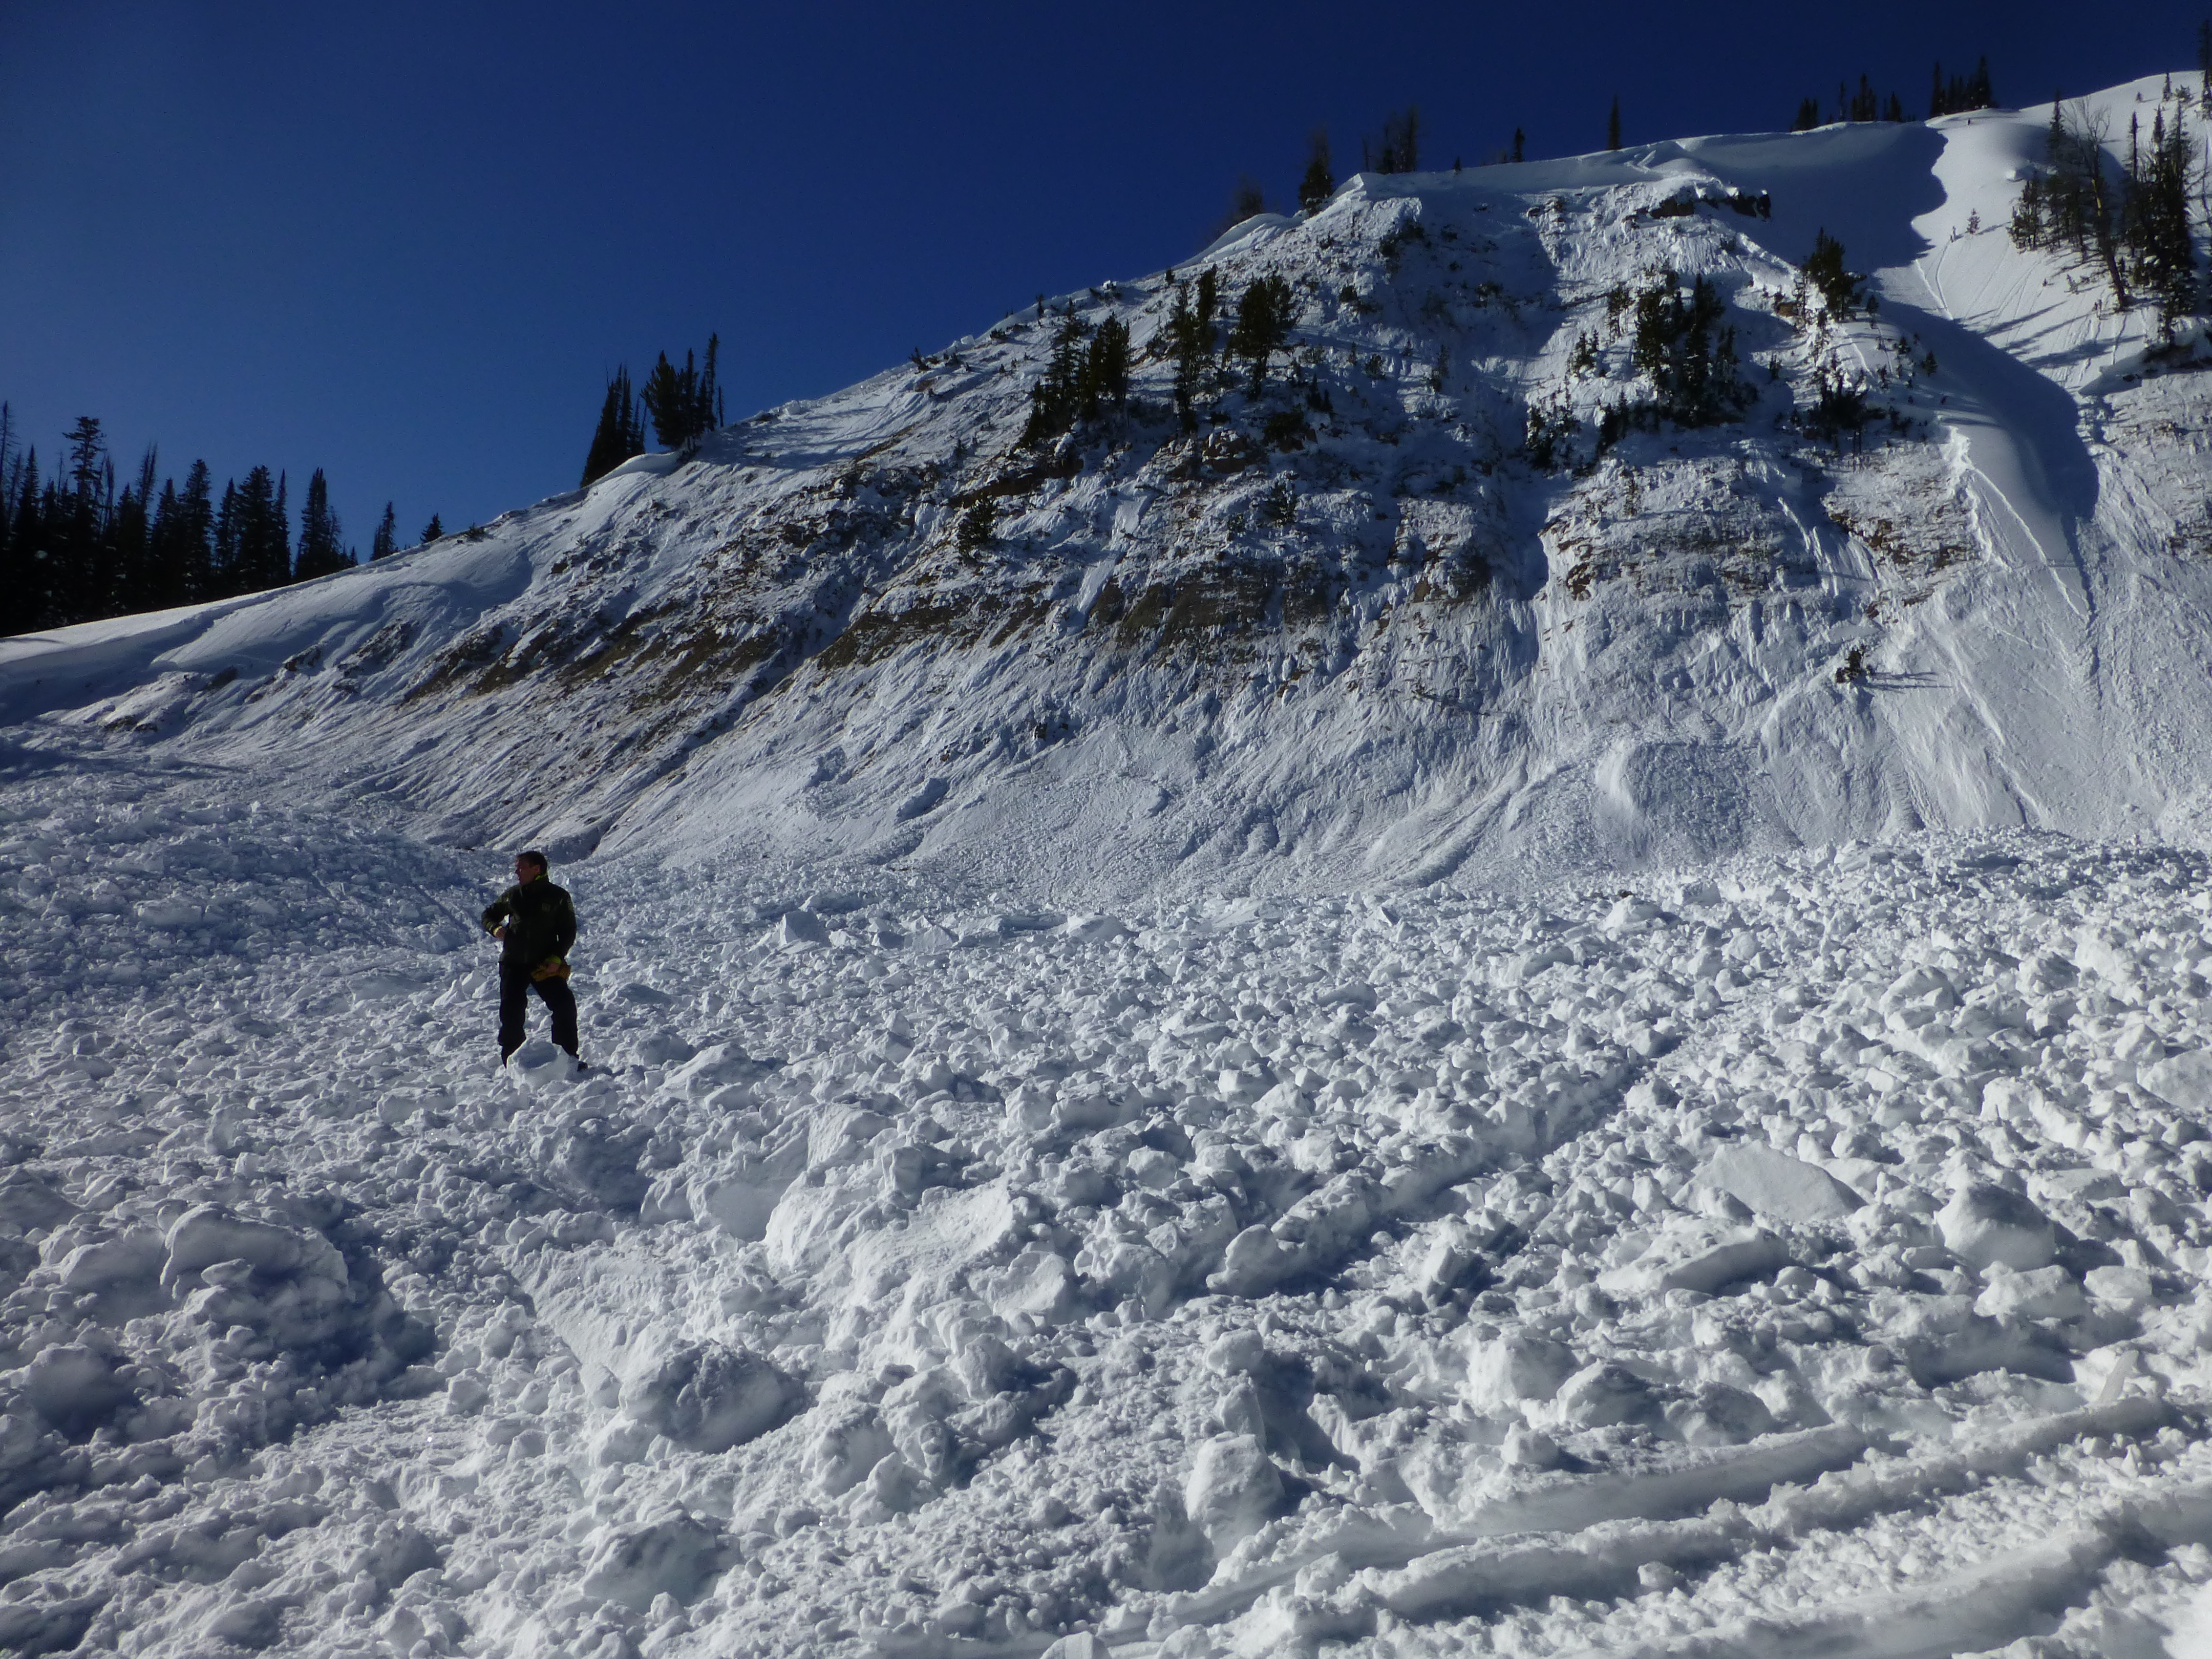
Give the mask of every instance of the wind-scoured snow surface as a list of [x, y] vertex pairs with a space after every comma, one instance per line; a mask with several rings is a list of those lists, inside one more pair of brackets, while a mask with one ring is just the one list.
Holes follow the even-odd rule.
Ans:
[[[1249, 1659], [1309, 1654], [2142, 1656], [2212, 1650], [2212, 1053], [2203, 421], [2199, 360], [1999, 230], [2049, 112], [1682, 143], [1464, 174], [1355, 179], [1311, 219], [1249, 222], [1207, 253], [1228, 294], [1279, 273], [1299, 299], [1292, 359], [1186, 438], [1166, 411], [1163, 275], [1073, 297], [1131, 322], [1140, 356], [1133, 408], [1042, 454], [1013, 445], [1054, 325], [1024, 316], [930, 359], [391, 562], [276, 594], [0, 643], [0, 1649], [39, 1653]], [[1720, 285], [1757, 395], [1741, 422], [1595, 443], [1595, 418], [1639, 384], [1609, 311], [1667, 268]], [[539, 1040], [495, 1066], [493, 956], [474, 918], [530, 840], [576, 896], [586, 1073]], [[1894, 417], [1845, 454], [1795, 425], [1822, 367], [1853, 356]], [[1884, 298], [1874, 317], [1807, 327], [1790, 264], [1827, 228]], [[1528, 407], [1577, 422], [1547, 468], [1520, 449]], [[2121, 132], [2157, 81], [2095, 100]]]

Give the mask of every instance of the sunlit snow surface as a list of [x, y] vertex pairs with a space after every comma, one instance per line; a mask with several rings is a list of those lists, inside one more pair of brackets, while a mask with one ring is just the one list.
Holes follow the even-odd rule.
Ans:
[[[1068, 297], [1137, 341], [1133, 410], [1042, 459], [1015, 444], [1056, 324], [1024, 313], [939, 354], [388, 562], [269, 594], [0, 644], [0, 1650], [143, 1654], [1155, 1656], [1468, 1653], [2184, 1657], [2212, 1652], [2212, 1430], [2205, 1416], [2212, 963], [2212, 713], [2203, 352], [2001, 230], [2048, 112], [1685, 141], [1452, 175], [1353, 179], [1314, 216], [1249, 222], [1207, 253], [1230, 294], [1264, 274], [1293, 284], [1296, 364], [1191, 436], [1169, 414], [1164, 272]], [[1743, 421], [1596, 446], [1596, 421], [1639, 386], [1617, 304], [1663, 268], [1718, 281], [1759, 376]], [[473, 919], [532, 841], [578, 896], [586, 1075], [540, 1040], [495, 1066], [493, 953]], [[1850, 454], [1790, 425], [1828, 353], [1874, 375], [1899, 420]], [[1880, 314], [1800, 331], [1795, 266], [1826, 228], [1871, 276]], [[1539, 466], [1520, 442], [1530, 405], [1582, 422], [1573, 452]], [[2111, 134], [2175, 104], [2157, 78], [2097, 94]], [[1269, 450], [1238, 433], [1303, 408], [1306, 437]], [[976, 501], [1000, 503], [988, 549], [956, 533]]]
[[6, 1009], [0, 1469], [0, 1642], [29, 1651], [589, 1654], [1097, 1652], [1130, 1654], [1972, 1652], [2035, 1635], [2039, 1655], [2151, 1653], [2212, 1566], [2212, 1457], [2203, 1419], [2209, 937], [2201, 857], [2018, 835], [1861, 845], [1505, 900], [1449, 890], [1078, 916], [954, 908], [899, 882], [808, 896], [735, 869], [674, 875], [643, 862], [563, 867], [582, 912], [587, 1079], [535, 1043], [504, 1076], [492, 1064], [490, 957], [468, 926], [500, 872], [327, 811], [256, 803], [252, 777], [17, 750], [0, 782]]

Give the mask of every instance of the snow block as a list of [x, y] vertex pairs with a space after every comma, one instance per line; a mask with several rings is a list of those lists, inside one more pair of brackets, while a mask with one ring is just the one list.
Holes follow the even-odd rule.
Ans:
[[2017, 1273], [1999, 1263], [1990, 1267], [1985, 1285], [1975, 1302], [1975, 1312], [1986, 1317], [2049, 1318], [2070, 1319], [2087, 1312], [2087, 1300], [2081, 1285], [2063, 1267], [2056, 1265]]
[[826, 924], [819, 918], [802, 910], [785, 912], [779, 925], [777, 942], [781, 948], [807, 948], [828, 945], [830, 932]]
[[51, 1346], [36, 1355], [22, 1374], [23, 1395], [46, 1425], [74, 1440], [84, 1438], [106, 1421], [131, 1395], [129, 1389], [117, 1376], [108, 1357], [81, 1343]]
[[1466, 1400], [1472, 1409], [1489, 1415], [1513, 1413], [1527, 1403], [1550, 1400], [1577, 1366], [1572, 1351], [1560, 1343], [1516, 1331], [1471, 1343], [1467, 1368]]
[[2100, 1301], [2119, 1304], [2133, 1309], [2148, 1304], [2154, 1296], [2154, 1286], [2150, 1275], [2142, 1269], [2119, 1266], [2105, 1266], [2091, 1269], [2084, 1279], [2087, 1293]]
[[1066, 1259], [1055, 1253], [1032, 1249], [1022, 1251], [1002, 1272], [985, 1278], [984, 1291], [994, 1311], [1003, 1318], [1020, 1313], [1054, 1325], [1066, 1321], [1075, 1310], [1075, 1275]]
[[1562, 1383], [1541, 1415], [1540, 1425], [1582, 1429], [1613, 1426], [1650, 1416], [1657, 1406], [1649, 1384], [1620, 1364], [1600, 1361], [1583, 1367]]
[[710, 1044], [669, 1074], [665, 1086], [696, 1098], [702, 1097], [727, 1085], [751, 1080], [763, 1067], [750, 1059], [736, 1043]]
[[1702, 1222], [1671, 1227], [1662, 1232], [1636, 1261], [1599, 1275], [1597, 1284], [1607, 1295], [1626, 1300], [1653, 1297], [1675, 1288], [1711, 1293], [1727, 1282], [1776, 1271], [1789, 1261], [1782, 1239], [1757, 1228], [1723, 1228]]
[[1705, 1183], [1732, 1196], [1753, 1211], [1780, 1222], [1799, 1224], [1840, 1219], [1862, 1206], [1863, 1200], [1849, 1188], [1821, 1169], [1761, 1144], [1742, 1143], [1723, 1148], [1708, 1162], [1702, 1178]]
[[52, 1227], [77, 1213], [77, 1206], [50, 1184], [33, 1173], [18, 1167], [0, 1171], [0, 1213], [21, 1228]]
[[1290, 1256], [1267, 1226], [1252, 1225], [1232, 1237], [1224, 1255], [1222, 1267], [1206, 1279], [1207, 1289], [1215, 1293], [1244, 1297], [1257, 1294], [1285, 1273]]
[[2140, 1068], [2136, 1080], [2143, 1089], [2175, 1107], [2192, 1112], [2203, 1112], [2212, 1108], [2212, 1051], [2199, 1049], [2175, 1054]]
[[1183, 1506], [1190, 1520], [1201, 1529], [1216, 1549], [1224, 1553], [1257, 1530], [1283, 1508], [1285, 1493], [1281, 1478], [1257, 1437], [1249, 1434], [1221, 1434], [1202, 1443], [1183, 1486]]
[[939, 804], [950, 791], [949, 781], [941, 777], [933, 777], [898, 803], [894, 814], [897, 822], [905, 823], [927, 814]]
[[2056, 1255], [2056, 1239], [2051, 1220], [2027, 1197], [1988, 1182], [1973, 1182], [1960, 1188], [1935, 1217], [1946, 1248], [1961, 1261], [1979, 1271], [1997, 1263], [2021, 1273], [2050, 1265]]
[[643, 1613], [664, 1592], [682, 1604], [690, 1601], [730, 1563], [730, 1552], [720, 1531], [689, 1515], [679, 1515], [617, 1532], [601, 1547], [581, 1582], [585, 1592]]
[[633, 1418], [690, 1450], [720, 1453], [756, 1438], [786, 1419], [806, 1399], [802, 1385], [759, 1355], [710, 1342], [681, 1347], [623, 1390], [624, 1407]]
[[137, 1228], [73, 1248], [59, 1265], [62, 1288], [80, 1293], [95, 1292], [113, 1287], [151, 1283], [157, 1279], [167, 1257], [167, 1249], [161, 1234], [150, 1228]]

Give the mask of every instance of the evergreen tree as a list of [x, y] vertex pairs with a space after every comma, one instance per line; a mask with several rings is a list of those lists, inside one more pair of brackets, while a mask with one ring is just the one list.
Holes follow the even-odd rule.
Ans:
[[[12, 410], [5, 401], [0, 401], [0, 592], [14, 586], [18, 580], [15, 568], [13, 528], [19, 480]], [[0, 634], [7, 633], [8, 602], [0, 598]]]
[[212, 537], [213, 574], [210, 597], [229, 597], [245, 591], [239, 555], [240, 518], [238, 491], [234, 481], [227, 479], [224, 491], [215, 515]]
[[396, 515], [392, 503], [388, 501], [372, 542], [371, 556], [372, 562], [390, 556], [398, 550], [396, 526]]
[[664, 447], [680, 451], [714, 428], [720, 420], [723, 404], [716, 381], [719, 335], [710, 336], [703, 373], [696, 365], [694, 354], [687, 349], [684, 368], [677, 371], [663, 351], [639, 397]]
[[106, 537], [112, 549], [112, 591], [106, 596], [103, 614], [125, 613], [159, 608], [153, 593], [157, 583], [151, 534], [158, 455], [151, 446], [143, 454], [137, 477], [118, 498]]
[[1890, 94], [1882, 119], [1893, 124], [1902, 124], [1907, 119], [1900, 96], [1893, 92]]
[[265, 563], [270, 579], [265, 586], [283, 586], [294, 579], [292, 547], [288, 504], [288, 473], [284, 469], [278, 471], [276, 498], [271, 522], [273, 536]]
[[1186, 432], [1196, 429], [1195, 399], [1202, 383], [1204, 371], [1212, 356], [1209, 330], [1202, 326], [1186, 286], [1178, 281], [1167, 327], [1175, 356], [1174, 399], [1179, 421]]
[[11, 635], [32, 631], [42, 624], [43, 577], [39, 566], [45, 555], [40, 511], [41, 494], [35, 449], [33, 446], [10, 471], [10, 487], [15, 504], [9, 534], [8, 580], [0, 588], [0, 631]]
[[625, 461], [644, 452], [642, 427], [626, 364], [619, 368], [605, 390], [599, 422], [590, 445], [580, 483], [586, 487]]
[[1791, 128], [1791, 131], [1806, 131], [1814, 130], [1822, 125], [1817, 97], [1808, 96], [1801, 101]]
[[1686, 295], [1671, 270], [1637, 298], [1632, 360], [1638, 369], [1651, 375], [1656, 393], [1655, 413], [1683, 426], [1704, 425], [1731, 418], [1743, 400], [1733, 326], [1720, 326], [1726, 310], [1717, 287], [1703, 276], [1695, 279]]
[[1607, 133], [1607, 148], [1608, 151], [1617, 151], [1622, 147], [1620, 100], [1617, 93], [1613, 99], [1608, 116]]
[[1082, 380], [1085, 360], [1084, 325], [1070, 308], [1055, 332], [1052, 354], [1043, 374], [1032, 392], [1031, 410], [1020, 441], [1024, 447], [1038, 447], [1069, 429], [1081, 413]]
[[1287, 345], [1295, 305], [1288, 283], [1279, 275], [1259, 278], [1248, 288], [1239, 301], [1237, 319], [1225, 346], [1226, 352], [1245, 360], [1250, 366], [1252, 395], [1258, 396], [1263, 387], [1269, 356]]
[[1326, 127], [1316, 127], [1310, 136], [1308, 163], [1299, 185], [1298, 200], [1301, 207], [1309, 213], [1317, 212], [1331, 198], [1335, 185]]
[[1929, 118], [1995, 106], [1996, 101], [1986, 57], [1980, 58], [1972, 76], [1944, 77], [1940, 62], [1935, 65], [1929, 106]]
[[1094, 419], [1109, 404], [1117, 411], [1126, 408], [1130, 367], [1129, 332], [1126, 324], [1114, 316], [1102, 323], [1086, 354], [1079, 389], [1079, 416], [1084, 420]]
[[306, 580], [344, 568], [352, 562], [343, 549], [338, 516], [330, 507], [325, 473], [319, 467], [312, 476], [302, 514], [295, 572], [295, 580]]
[[1402, 111], [1386, 114], [1381, 143], [1372, 146], [1363, 137], [1363, 160], [1370, 170], [1382, 173], [1405, 173], [1419, 171], [1419, 111], [1418, 106], [1411, 105]]
[[178, 501], [172, 549], [166, 556], [175, 569], [179, 603], [192, 603], [216, 596], [215, 517], [210, 469], [204, 460], [194, 460]]
[[[2076, 258], [2096, 260], [2111, 287], [2116, 307], [2124, 311], [2132, 302], [2128, 268], [2133, 252], [2133, 228], [2125, 210], [2137, 186], [2128, 177], [2116, 191], [2106, 164], [2102, 120], [2081, 106], [2069, 112], [2061, 98], [2054, 96], [2052, 122], [2046, 138], [2049, 170], [2038, 192], [2046, 246], [2070, 246]], [[2027, 228], [2015, 209], [2017, 228]]]
[[45, 510], [45, 608], [47, 626], [72, 623], [109, 613], [114, 583], [106, 534], [112, 495], [112, 472], [99, 419], [83, 416], [76, 422], [66, 439], [66, 489]]
[[2032, 173], [2023, 182], [2007, 231], [2014, 246], [2023, 251], [2042, 246], [2048, 234], [2043, 210], [2045, 191], [2043, 180]]
[[2163, 107], [2155, 113], [2148, 153], [2139, 153], [2132, 125], [2129, 162], [2124, 179], [2121, 216], [2132, 285], [2159, 305], [2165, 331], [2170, 337], [2176, 319], [2196, 312], [2200, 296], [2189, 203], [2194, 192], [2195, 168], [2183, 113], [2177, 109], [2172, 128], [2166, 128]]
[[287, 486], [282, 478], [272, 479], [267, 466], [255, 466], [234, 496], [227, 490], [226, 501], [234, 517], [228, 592], [245, 594], [283, 585], [291, 578], [289, 514], [285, 504]]
[[1844, 246], [1822, 228], [1817, 231], [1814, 247], [1803, 264], [1805, 276], [1820, 295], [1830, 315], [1840, 319], [1850, 317], [1862, 301], [1866, 278], [1845, 269]]
[[100, 420], [89, 416], [78, 417], [67, 438], [70, 494], [89, 504], [98, 500], [106, 452]]
[[1258, 183], [1248, 174], [1240, 176], [1232, 191], [1231, 204], [1216, 233], [1224, 232], [1266, 210], [1263, 191]]
[[441, 517], [434, 514], [424, 527], [419, 538], [419, 544], [427, 545], [441, 539], [444, 534]]
[[2212, 20], [2200, 21], [2197, 32], [2197, 59], [2200, 76], [2199, 103], [2207, 112], [2212, 112]]
[[185, 603], [178, 531], [181, 504], [173, 479], [165, 481], [153, 511], [149, 533], [150, 550], [149, 580], [143, 601], [148, 609], [159, 610]]
[[641, 399], [664, 449], [679, 450], [690, 435], [690, 425], [696, 378], [689, 351], [684, 371], [676, 370], [665, 351], [661, 352], [641, 392]]

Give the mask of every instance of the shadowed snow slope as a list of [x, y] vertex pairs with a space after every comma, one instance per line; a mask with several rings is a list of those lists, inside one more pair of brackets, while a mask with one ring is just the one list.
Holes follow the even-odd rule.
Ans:
[[[0, 708], [212, 758], [277, 763], [385, 801], [434, 840], [862, 860], [980, 887], [1089, 894], [1399, 880], [1641, 863], [1943, 824], [2197, 837], [2208, 809], [2204, 617], [2212, 530], [2195, 441], [2212, 391], [2186, 346], [2152, 360], [2153, 314], [2110, 313], [2086, 274], [2002, 231], [2049, 111], [1681, 142], [1463, 173], [1355, 178], [1311, 217], [1255, 219], [1208, 250], [1228, 308], [1256, 277], [1282, 276], [1295, 298], [1290, 343], [1257, 392], [1233, 356], [1202, 375], [1192, 434], [1173, 414], [1170, 273], [1100, 287], [1064, 302], [1083, 326], [1125, 320], [1137, 354], [1131, 404], [1037, 449], [1017, 442], [1060, 319], [1028, 313], [829, 398], [784, 407], [430, 548], [269, 597], [0, 643]], [[1670, 273], [1717, 283], [1743, 376], [1738, 419], [1601, 432], [1601, 416], [1653, 393], [1632, 349], [1638, 299]], [[1839, 236], [1882, 305], [1846, 318], [1808, 301], [1796, 266], [1822, 228]], [[1875, 415], [1858, 439], [1816, 437], [1820, 386], [1859, 379]], [[2121, 133], [2130, 113], [2178, 111], [2153, 80], [2092, 100]]]

